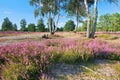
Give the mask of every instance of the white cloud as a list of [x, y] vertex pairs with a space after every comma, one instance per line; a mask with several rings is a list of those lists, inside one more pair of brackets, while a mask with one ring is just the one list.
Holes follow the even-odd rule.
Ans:
[[12, 13], [9, 11], [4, 11], [3, 14], [7, 14], [8, 15]]

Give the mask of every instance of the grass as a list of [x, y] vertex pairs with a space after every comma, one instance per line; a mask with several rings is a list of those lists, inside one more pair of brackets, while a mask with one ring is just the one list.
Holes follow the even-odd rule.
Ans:
[[111, 34], [99, 34], [95, 36], [98, 36], [96, 37], [104, 40], [109, 40], [113, 41], [114, 40], [118, 40], [119, 38], [119, 36]]

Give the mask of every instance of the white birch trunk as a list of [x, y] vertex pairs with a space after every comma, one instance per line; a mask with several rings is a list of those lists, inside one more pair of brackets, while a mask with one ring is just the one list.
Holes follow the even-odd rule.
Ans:
[[97, 23], [98, 13], [97, 6], [98, 0], [94, 0], [94, 18], [93, 22], [92, 31], [90, 35], [91, 38], [95, 38], [94, 37], [96, 31], [96, 27]]
[[88, 39], [90, 36], [90, 23], [91, 19], [90, 18], [90, 14], [88, 5], [87, 0], [84, 0], [84, 4], [86, 9], [87, 17], [87, 34], [86, 35]]

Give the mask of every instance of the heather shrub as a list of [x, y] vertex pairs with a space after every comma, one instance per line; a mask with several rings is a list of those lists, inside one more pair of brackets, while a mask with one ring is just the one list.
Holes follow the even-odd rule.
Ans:
[[43, 42], [47, 47], [49, 47], [54, 46], [52, 47], [56, 46], [59, 46], [61, 42], [59, 40], [55, 40], [50, 39], [46, 40]]
[[3, 46], [0, 46], [0, 63], [2, 72], [1, 73], [3, 76], [3, 80], [12, 80], [10, 79], [17, 80], [15, 79], [22, 80], [36, 80], [43, 79], [47, 77], [47, 72], [49, 71], [49, 67], [50, 67], [52, 63], [61, 63], [76, 64], [81, 62], [85, 62], [92, 61], [97, 58], [103, 59], [120, 60], [120, 43], [108, 43], [108, 42], [97, 39], [87, 39], [82, 41], [73, 39], [71, 38], [67, 38], [65, 39], [60, 39], [62, 40], [54, 39], [49, 39], [39, 42], [25, 42], [14, 44], [7, 45]]
[[[84, 44], [81, 40], [81, 42], [77, 40], [69, 38], [67, 39], [65, 39], [61, 41], [59, 46], [61, 47], [56, 49], [59, 49], [55, 51], [57, 51], [57, 54], [59, 51], [59, 57], [58, 57], [57, 58], [58, 62], [63, 63], [67, 63], [71, 64], [72, 62], [72, 64], [82, 62], [84, 62], [82, 61], [87, 62], [89, 60], [90, 61], [91, 59], [91, 61], [94, 59], [93, 56], [92, 52], [93, 54], [92, 50], [84, 50], [83, 44]], [[58, 56], [58, 53], [57, 55]]]
[[53, 52], [52, 55], [53, 55], [52, 62], [55, 63], [60, 63], [60, 58], [62, 57], [63, 53], [61, 53]]
[[119, 55], [114, 53], [112, 53], [108, 55], [107, 58], [107, 59], [114, 60], [120, 60], [120, 53]]
[[21, 78], [21, 80], [25, 80], [23, 79], [26, 78], [25, 72], [26, 74], [27, 70], [27, 67], [24, 65], [16, 63], [11, 62], [11, 63], [4, 65], [2, 69], [2, 76], [3, 74], [2, 79], [7, 80], [20, 80], [20, 76]]
[[14, 31], [0, 31], [0, 37], [7, 36], [12, 36], [24, 34], [27, 34], [27, 32]]
[[46, 74], [48, 70], [51, 63], [50, 64], [51, 59], [51, 55], [50, 54], [45, 52], [44, 49], [45, 47], [43, 45], [33, 42], [25, 42], [23, 43], [13, 44], [5, 46], [3, 46], [2, 45], [0, 54], [4, 54], [3, 55], [5, 58], [7, 62], [7, 64], [2, 67], [2, 71], [3, 79], [6, 80], [17, 80], [17, 78], [21, 78], [22, 80], [26, 79], [25, 80], [31, 79], [29, 80], [37, 80], [38, 78], [41, 79], [43, 74]]
[[97, 39], [93, 39], [95, 40], [89, 41], [86, 43], [84, 45], [85, 50], [89, 48], [90, 48], [94, 51], [93, 52], [95, 58], [108, 59], [120, 60], [119, 58], [120, 54], [120, 44], [118, 43], [116, 43], [112, 44], [114, 43], [110, 43]]

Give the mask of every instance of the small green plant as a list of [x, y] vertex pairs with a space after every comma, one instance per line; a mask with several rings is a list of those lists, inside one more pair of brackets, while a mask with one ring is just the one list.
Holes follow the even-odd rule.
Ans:
[[102, 34], [98, 36], [99, 38], [108, 39], [112, 36], [108, 34]]
[[[79, 58], [79, 55], [75, 53], [72, 53], [71, 51], [68, 51], [68, 52], [64, 52], [64, 54], [61, 56], [61, 58], [60, 58], [60, 62], [63, 62], [63, 63], [68, 63], [68, 64], [75, 64], [75, 63], [78, 63], [81, 59]], [[78, 58], [79, 58], [79, 59]], [[78, 60], [79, 60], [79, 61]]]
[[[24, 76], [27, 70], [26, 68], [24, 65], [21, 65], [21, 64], [11, 63], [4, 66], [2, 69], [2, 75], [4, 76], [2, 78], [3, 80], [17, 80], [18, 79], [18, 76]], [[23, 77], [22, 78], [23, 78]], [[23, 80], [23, 79], [22, 80]]]

